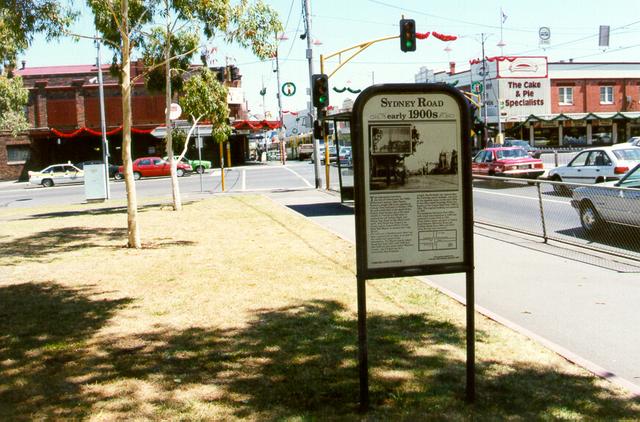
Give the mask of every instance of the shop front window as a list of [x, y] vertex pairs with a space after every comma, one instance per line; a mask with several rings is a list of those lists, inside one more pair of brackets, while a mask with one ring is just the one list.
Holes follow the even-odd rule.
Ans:
[[613, 104], [614, 100], [613, 99], [613, 87], [611, 86], [601, 86], [600, 89], [600, 103], [603, 104]]

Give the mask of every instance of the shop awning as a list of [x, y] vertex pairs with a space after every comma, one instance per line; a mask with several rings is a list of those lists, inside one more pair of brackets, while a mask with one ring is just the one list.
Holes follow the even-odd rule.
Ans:
[[598, 112], [596, 113], [564, 113], [556, 114], [534, 115], [530, 115], [523, 120], [522, 123], [535, 122], [567, 121], [576, 120], [584, 120], [588, 121], [599, 120], [616, 120], [620, 121], [629, 120], [635, 120], [640, 118], [640, 112]]

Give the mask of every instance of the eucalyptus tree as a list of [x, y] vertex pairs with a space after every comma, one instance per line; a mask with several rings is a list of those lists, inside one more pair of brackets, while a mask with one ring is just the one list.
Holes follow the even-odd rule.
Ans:
[[0, 62], [7, 62], [15, 65], [16, 56], [25, 51], [30, 45], [36, 33], [44, 33], [48, 40], [62, 35], [64, 28], [68, 26], [77, 14], [57, 0], [0, 0]]
[[[251, 2], [244, 0], [235, 3], [230, 0], [164, 0], [163, 6], [152, 0], [86, 0], [93, 12], [96, 29], [102, 34], [102, 38], [114, 51], [113, 67], [119, 74], [122, 97], [123, 123], [122, 142], [122, 157], [127, 195], [128, 221], [128, 247], [141, 248], [140, 234], [137, 222], [137, 202], [133, 177], [131, 153], [131, 128], [132, 124], [130, 59], [133, 52], [143, 50], [145, 38], [153, 35], [153, 26], [162, 20], [165, 30], [165, 55], [160, 62], [150, 63], [149, 71], [164, 66], [167, 70], [174, 59], [193, 56], [197, 48], [185, 51], [170, 53], [172, 45], [171, 34], [172, 22], [187, 22], [191, 28], [195, 28], [208, 38], [221, 35], [226, 42], [235, 43], [242, 47], [248, 47], [260, 58], [270, 57], [275, 50], [275, 38], [273, 34], [282, 29], [277, 14], [272, 8], [261, 1]], [[173, 158], [170, 136], [169, 134], [167, 153]], [[168, 101], [172, 98], [168, 82], [165, 88]], [[171, 70], [165, 74], [166, 80], [170, 78]], [[177, 184], [177, 178], [172, 176], [173, 184]], [[174, 209], [180, 209], [176, 205], [174, 196]], [[173, 167], [172, 174], [176, 173]]]
[[[147, 40], [144, 51], [145, 63], [152, 69], [147, 78], [147, 86], [152, 89], [161, 87], [160, 81], [164, 78], [164, 87], [166, 107], [165, 124], [168, 129], [171, 125], [169, 111], [173, 97], [172, 92], [181, 90], [183, 77], [189, 69], [190, 60], [198, 49], [197, 36], [201, 34], [208, 38], [221, 35], [226, 42], [238, 44], [243, 47], [251, 48], [254, 54], [262, 59], [272, 56], [276, 48], [274, 34], [282, 29], [275, 11], [260, 1], [253, 3], [244, 0], [233, 4], [228, 0], [164, 0], [162, 14], [165, 20], [164, 25], [154, 28]], [[179, 211], [182, 207], [176, 168], [177, 162], [174, 158], [172, 131], [167, 129], [165, 141], [171, 169], [173, 209]]]
[[[193, 132], [201, 120], [207, 120], [211, 125], [211, 136], [215, 143], [221, 145], [228, 137], [231, 133], [231, 128], [228, 123], [229, 111], [227, 103], [227, 88], [218, 81], [216, 74], [206, 67], [202, 67], [201, 69], [189, 77], [184, 84], [184, 88], [179, 101], [183, 111], [188, 117], [191, 127], [188, 132], [179, 159], [183, 157], [187, 150]], [[222, 169], [222, 177], [224, 177], [224, 169]]]

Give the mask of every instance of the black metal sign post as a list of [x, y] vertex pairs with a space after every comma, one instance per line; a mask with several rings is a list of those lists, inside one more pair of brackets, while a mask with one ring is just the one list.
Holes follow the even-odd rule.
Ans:
[[369, 87], [360, 94], [354, 105], [352, 119], [356, 231], [360, 408], [365, 412], [369, 407], [368, 370], [368, 353], [366, 323], [366, 279], [458, 273], [466, 273], [467, 313], [467, 361], [466, 398], [471, 403], [475, 396], [475, 371], [473, 222], [469, 104], [460, 90], [441, 84], [386, 84]]

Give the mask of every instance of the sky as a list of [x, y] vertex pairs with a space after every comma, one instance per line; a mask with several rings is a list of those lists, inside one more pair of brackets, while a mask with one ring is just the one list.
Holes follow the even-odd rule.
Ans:
[[[374, 40], [399, 34], [399, 21], [402, 17], [415, 19], [417, 33], [434, 32], [458, 37], [456, 41], [444, 42], [431, 36], [418, 42], [416, 52], [401, 53], [398, 39], [377, 42], [364, 50], [341, 68], [330, 79], [331, 88], [358, 90], [374, 84], [387, 83], [411, 83], [422, 66], [438, 72], [448, 70], [450, 62], [455, 62], [457, 71], [469, 69], [469, 60], [482, 57], [482, 41], [484, 33], [485, 56], [547, 56], [549, 61], [572, 60], [579, 62], [640, 62], [640, 0], [538, 0], [534, 2], [518, 0], [450, 0], [435, 2], [420, 0], [309, 0], [311, 7], [314, 73], [320, 73], [320, 55], [329, 56], [336, 52]], [[296, 85], [296, 94], [289, 97], [282, 95], [282, 108], [285, 112], [306, 109], [308, 104], [309, 68], [306, 56], [307, 42], [298, 37], [305, 32], [302, 17], [303, 0], [264, 0], [278, 12], [285, 29], [279, 48], [280, 86], [288, 81]], [[240, 70], [246, 101], [251, 114], [276, 119], [279, 113], [276, 95], [278, 88], [274, 59], [262, 61], [237, 45], [226, 45], [220, 37], [205, 41], [209, 49], [215, 50], [213, 66], [235, 64]], [[27, 66], [86, 64], [95, 63], [96, 51], [93, 42], [85, 40], [74, 42], [68, 39], [49, 42], [38, 36], [30, 48], [17, 61], [26, 60]], [[73, 29], [78, 33], [93, 35], [91, 12], [86, 9]], [[338, 93], [331, 89], [330, 104], [339, 108], [347, 97], [354, 100], [356, 95], [349, 92]], [[600, 25], [610, 26], [610, 47], [600, 47], [597, 42]], [[539, 43], [539, 27], [549, 27], [551, 35], [550, 43], [542, 48]], [[339, 64], [336, 58], [325, 61], [325, 73], [331, 73]], [[102, 61], [109, 63], [113, 53], [103, 48]], [[264, 98], [259, 94], [263, 86], [267, 89]], [[347, 52], [341, 56], [344, 62], [351, 54]]]

